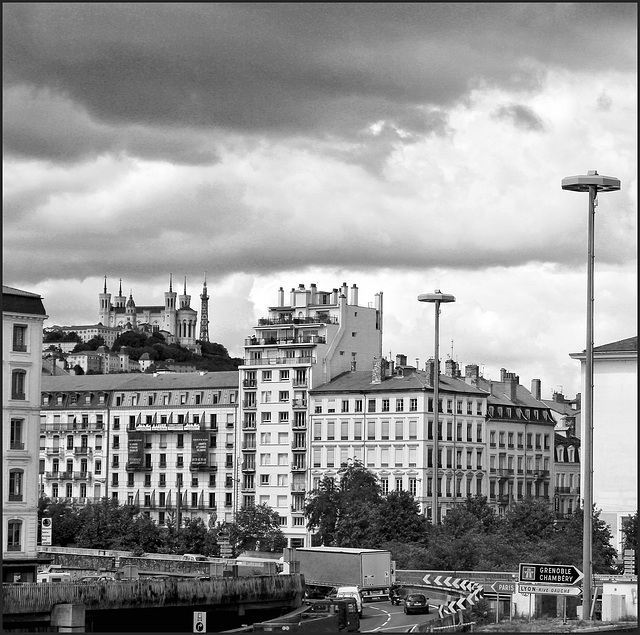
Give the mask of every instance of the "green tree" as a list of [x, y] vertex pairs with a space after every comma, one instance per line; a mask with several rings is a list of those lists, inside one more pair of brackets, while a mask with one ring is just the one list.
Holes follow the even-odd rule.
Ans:
[[623, 546], [623, 549], [629, 549], [637, 552], [638, 544], [638, 514], [636, 510], [636, 513], [627, 517], [622, 519]]
[[280, 521], [278, 513], [265, 504], [245, 506], [236, 513], [235, 522], [229, 525], [230, 541], [237, 553], [248, 550], [278, 551], [286, 547], [287, 541], [280, 527]]
[[555, 528], [555, 515], [552, 506], [548, 501], [528, 497], [523, 500], [514, 504], [506, 513], [504, 521], [507, 526], [516, 534], [518, 533], [528, 539], [544, 539], [552, 536]]
[[305, 507], [305, 515], [307, 519], [307, 528], [311, 531], [317, 531], [314, 537], [314, 544], [330, 546], [334, 545], [337, 520], [340, 503], [340, 492], [333, 477], [324, 476], [320, 481], [316, 489], [311, 491]]
[[419, 504], [411, 494], [405, 490], [391, 492], [381, 500], [375, 509], [374, 524], [370, 532], [375, 543], [394, 541], [400, 541], [410, 543], [418, 543], [426, 540], [430, 526], [420, 511]]
[[76, 539], [78, 547], [101, 549], [120, 549], [127, 550], [134, 547], [136, 543], [131, 538], [134, 533], [134, 520], [139, 512], [138, 506], [124, 505], [119, 505], [118, 501], [113, 499], [103, 499], [99, 502], [88, 504], [79, 510], [79, 529]]
[[79, 527], [79, 522], [78, 513], [75, 508], [65, 503], [59, 503], [53, 502], [48, 498], [40, 498], [38, 506], [38, 519], [40, 528], [40, 522], [44, 517], [48, 517], [52, 519], [52, 546], [60, 546], [64, 547], [74, 543]]
[[318, 529], [318, 533], [314, 538], [314, 544], [318, 543], [330, 546], [356, 546], [365, 547], [375, 541], [375, 536], [372, 532], [372, 525], [375, 521], [376, 510], [381, 501], [380, 488], [377, 477], [358, 461], [353, 461], [339, 470], [336, 481], [328, 477], [323, 479], [316, 490], [311, 492], [305, 508], [305, 514], [307, 518], [307, 526], [311, 531]]
[[495, 529], [500, 520], [495, 511], [494, 508], [489, 505], [487, 497], [482, 495], [477, 495], [473, 496], [469, 495], [464, 502], [464, 508], [470, 513], [477, 517], [481, 521], [484, 532], [489, 532]]
[[204, 554], [208, 529], [201, 518], [185, 518], [183, 522], [184, 527], [181, 527], [177, 537], [177, 553], [189, 553]]

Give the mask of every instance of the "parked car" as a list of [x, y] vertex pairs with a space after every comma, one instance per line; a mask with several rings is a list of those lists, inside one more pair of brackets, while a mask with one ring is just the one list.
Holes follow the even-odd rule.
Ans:
[[202, 555], [198, 554], [184, 554], [183, 556], [183, 560], [198, 562], [209, 562], [208, 558]]
[[411, 593], [406, 596], [404, 610], [404, 614], [421, 613], [429, 613], [428, 599], [424, 594]]
[[90, 575], [79, 578], [76, 582], [84, 584], [99, 583], [103, 583], [116, 582], [116, 577], [108, 574], [100, 574], [98, 575]]

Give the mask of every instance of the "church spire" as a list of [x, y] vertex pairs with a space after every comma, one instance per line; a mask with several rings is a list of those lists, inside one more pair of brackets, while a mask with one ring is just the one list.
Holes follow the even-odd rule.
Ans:
[[187, 295], [187, 276], [185, 276], [184, 283], [184, 295]]
[[119, 286], [119, 296], [122, 296], [122, 278], [120, 278], [119, 281], [120, 285]]
[[104, 279], [104, 292], [106, 295], [107, 291], [107, 277], [105, 274]]
[[209, 330], [208, 307], [209, 296], [207, 292], [206, 275], [206, 270], [204, 280], [203, 291], [200, 296], [201, 300], [200, 332], [200, 342], [209, 342]]
[[170, 273], [170, 283], [169, 292], [172, 292], [172, 273]]

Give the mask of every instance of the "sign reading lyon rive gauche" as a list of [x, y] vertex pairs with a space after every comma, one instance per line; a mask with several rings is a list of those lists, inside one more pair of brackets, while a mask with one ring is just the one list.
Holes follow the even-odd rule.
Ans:
[[574, 584], [584, 577], [582, 572], [572, 565], [558, 565], [521, 563], [519, 566], [519, 581], [527, 583], [573, 584]]

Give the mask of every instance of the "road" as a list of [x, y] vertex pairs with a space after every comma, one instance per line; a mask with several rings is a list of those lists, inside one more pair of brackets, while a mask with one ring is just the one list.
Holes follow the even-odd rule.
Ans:
[[414, 625], [439, 618], [437, 611], [439, 604], [430, 603], [430, 614], [405, 615], [403, 605], [397, 606], [392, 604], [388, 601], [379, 601], [377, 602], [365, 603], [363, 610], [363, 617], [360, 624], [360, 632], [406, 632]]

